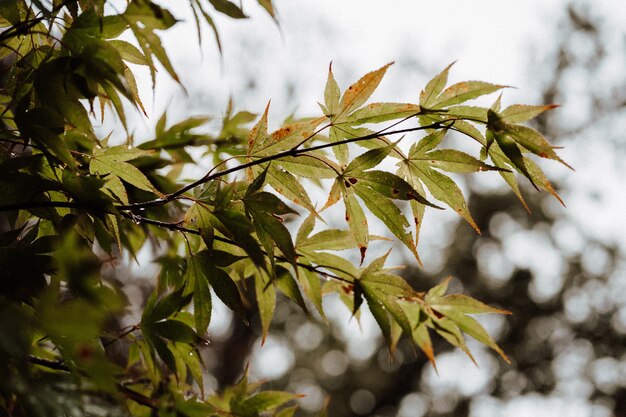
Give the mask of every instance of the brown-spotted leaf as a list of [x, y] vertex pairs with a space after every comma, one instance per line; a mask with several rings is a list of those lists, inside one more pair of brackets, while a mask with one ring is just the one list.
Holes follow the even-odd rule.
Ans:
[[261, 145], [257, 147], [253, 155], [259, 157], [274, 155], [290, 149], [295, 148], [313, 138], [316, 133], [316, 128], [325, 120], [325, 116], [313, 119], [297, 122], [284, 126], [270, 134], [269, 138]]
[[435, 208], [440, 209], [442, 208], [430, 202], [411, 186], [407, 181], [396, 175], [386, 171], [374, 170], [356, 173], [354, 177], [349, 177], [347, 182], [366, 186], [388, 198], [400, 200], [414, 200], [420, 203]]
[[330, 190], [329, 195], [325, 204], [320, 211], [320, 212], [332, 206], [336, 203], [341, 199], [341, 191], [342, 183], [340, 178], [337, 178], [333, 183]]
[[251, 130], [248, 139], [248, 156], [254, 153], [263, 146], [268, 137], [268, 132], [267, 127], [268, 125], [267, 118], [270, 104], [269, 101], [262, 116], [255, 126]]
[[350, 113], [358, 108], [366, 102], [378, 86], [382, 79], [386, 71], [393, 63], [393, 61], [377, 70], [368, 73], [361, 78], [344, 92], [340, 105], [340, 110], [341, 114], [346, 116]]

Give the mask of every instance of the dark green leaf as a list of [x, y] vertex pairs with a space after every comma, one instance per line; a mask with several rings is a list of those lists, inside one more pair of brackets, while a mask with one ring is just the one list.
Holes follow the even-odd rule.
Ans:
[[366, 186], [380, 194], [388, 198], [400, 200], [414, 200], [420, 203], [434, 208], [441, 209], [441, 207], [435, 205], [427, 200], [414, 189], [407, 181], [396, 175], [385, 171], [372, 170], [358, 174], [355, 186], [359, 188]]
[[188, 260], [184, 278], [185, 285], [193, 292], [195, 327], [199, 334], [204, 334], [209, 324], [211, 315], [212, 307], [211, 298], [207, 280], [204, 274], [203, 265], [200, 258], [192, 255]]
[[240, 7], [228, 0], [208, 0], [213, 6], [216, 10], [230, 17], [238, 19], [245, 18], [247, 17], [240, 8]]
[[[206, 252], [202, 252], [197, 255], [201, 261], [204, 274], [213, 289], [222, 302], [237, 314], [241, 318], [245, 320], [245, 311], [237, 285], [227, 273], [216, 265], [221, 262], [221, 251], [215, 251], [210, 255]], [[232, 255], [225, 254], [227, 257]]]
[[[177, 312], [181, 311], [191, 300], [192, 294], [190, 293], [185, 294], [185, 288], [181, 286], [182, 287], [172, 293], [167, 295], [155, 303], [149, 315], [142, 319], [142, 322], [149, 322], [153, 323], [167, 318]], [[147, 307], [143, 311], [148, 311]]]
[[294, 264], [295, 264], [297, 256], [290, 234], [288, 230], [280, 220], [263, 210], [262, 206], [249, 201], [246, 205], [253, 219], [257, 229], [257, 235], [260, 232], [267, 234], [288, 260]]
[[196, 333], [193, 329], [182, 322], [177, 320], [166, 320], [151, 324], [151, 328], [160, 336], [173, 341], [187, 343], [191, 344], [196, 342], [198, 338]]
[[158, 354], [161, 359], [170, 370], [176, 375], [177, 373], [177, 367], [175, 357], [169, 349], [166, 343], [156, 335], [146, 329], [142, 328], [142, 332], [144, 336], [147, 340], [154, 348]]

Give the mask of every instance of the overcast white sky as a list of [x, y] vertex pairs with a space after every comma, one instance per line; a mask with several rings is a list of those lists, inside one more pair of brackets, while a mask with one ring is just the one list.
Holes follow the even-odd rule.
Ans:
[[[475, 2], [444, 1], [431, 2], [399, 0], [390, 3], [371, 0], [334, 1], [328, 0], [276, 1], [283, 37], [270, 20], [252, 1], [244, 5], [251, 18], [243, 22], [221, 17], [218, 23], [224, 42], [224, 61], [221, 69], [217, 58], [216, 49], [210, 34], [206, 33], [203, 57], [199, 54], [193, 24], [181, 25], [165, 40], [190, 91], [201, 91], [210, 96], [209, 102], [223, 108], [225, 98], [231, 92], [240, 105], [261, 109], [270, 97], [276, 110], [297, 108], [302, 113], [319, 111], [315, 102], [320, 99], [329, 62], [333, 61], [336, 75], [340, 83], [347, 84], [364, 73], [392, 61], [398, 62], [380, 89], [380, 97], [392, 97], [396, 100], [415, 100], [425, 81], [452, 61], [459, 60], [452, 76], [456, 79], [481, 79], [519, 87], [520, 91], [510, 91], [507, 95], [511, 100], [532, 97], [532, 79], [537, 74], [529, 73], [527, 53], [531, 48], [541, 54], [561, 8], [560, 2], [532, 0], [520, 2], [505, 2], [494, 0]], [[179, 16], [191, 24], [186, 8], [180, 7]], [[296, 91], [292, 97], [284, 93], [287, 82]], [[172, 91], [164, 87], [163, 96], [171, 95]], [[257, 88], [249, 88], [252, 80]]]

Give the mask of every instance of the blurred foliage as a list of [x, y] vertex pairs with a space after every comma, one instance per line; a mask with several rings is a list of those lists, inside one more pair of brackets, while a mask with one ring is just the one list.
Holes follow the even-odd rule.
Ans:
[[[321, 297], [339, 299], [358, 322], [366, 305], [392, 354], [408, 357], [407, 349], [419, 349], [435, 368], [435, 348], [452, 345], [474, 359], [466, 334], [510, 361], [474, 315], [486, 313], [509, 314], [463, 294], [448, 294], [449, 280], [405, 280], [386, 264], [388, 253], [373, 260], [368, 247], [381, 237], [369, 234], [367, 211], [378, 219], [420, 262], [416, 247], [426, 207], [450, 206], [479, 233], [486, 226], [471, 214], [462, 191], [450, 174], [496, 171], [527, 209], [518, 178], [561, 199], [536, 162], [544, 157], [565, 164], [541, 132], [523, 124], [554, 106], [513, 105], [502, 109], [499, 96], [490, 108], [471, 106], [471, 100], [497, 92], [505, 87], [475, 80], [448, 85], [449, 66], [427, 83], [415, 103], [367, 103], [392, 63], [364, 75], [342, 93], [330, 67], [319, 116], [292, 120], [273, 132], [268, 131], [268, 106], [261, 117], [229, 108], [219, 132], [202, 131], [209, 118], [192, 118], [171, 124], [164, 113], [154, 127], [154, 138], [136, 146], [125, 115], [128, 110], [145, 113], [131, 65], [146, 66], [155, 84], [157, 67], [179, 82], [179, 78], [158, 35], [178, 23], [172, 12], [148, 0], [109, 3], [103, 0], [21, 1], [0, 3], [1, 112], [0, 153], [1, 270], [0, 275], [0, 414], [11, 416], [124, 415], [198, 416], [231, 415], [243, 416], [293, 416], [298, 394], [261, 389], [261, 383], [249, 381], [243, 363], [251, 341], [243, 342], [244, 349], [229, 348], [218, 359], [230, 374], [224, 375], [206, 365], [209, 327], [217, 298], [237, 316], [237, 325], [261, 328], [261, 344], [271, 337], [270, 326], [287, 299], [307, 314], [323, 318], [328, 314]], [[147, 257], [160, 267], [137, 305], [132, 304], [119, 259]], [[205, 23], [219, 36], [211, 15], [220, 13], [236, 19], [246, 18], [241, 6], [227, 0], [189, 0], [200, 33]], [[97, 134], [93, 125], [111, 113], [128, 134], [123, 144]], [[344, 204], [346, 229], [324, 227], [322, 212], [340, 201]], [[185, 168], [199, 164], [199, 153], [214, 164], [204, 176], [191, 182], [181, 176]], [[329, 186], [327, 203], [318, 212], [304, 181]], [[476, 156], [448, 147], [451, 132], [461, 133], [477, 147]], [[288, 229], [285, 220], [307, 213], [298, 231]], [[407, 153], [390, 137], [399, 135], [413, 141]], [[357, 253], [358, 265], [336, 253], [347, 250]], [[258, 4], [275, 19], [272, 1], [259, 0]], [[209, 376], [224, 382], [205, 393]], [[397, 163], [396, 172], [381, 170], [384, 161]], [[344, 413], [334, 402], [323, 413]], [[472, 269], [462, 269], [456, 275], [465, 281]], [[362, 390], [357, 404], [373, 396]], [[129, 308], [139, 313], [127, 323]]]

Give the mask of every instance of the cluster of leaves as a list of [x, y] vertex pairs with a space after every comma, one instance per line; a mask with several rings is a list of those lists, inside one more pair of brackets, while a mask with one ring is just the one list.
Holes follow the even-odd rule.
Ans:
[[[471, 314], [506, 313], [463, 295], [446, 295], [447, 281], [425, 293], [417, 292], [385, 264], [387, 254], [364, 265], [370, 241], [380, 239], [369, 232], [366, 209], [418, 258], [417, 241], [426, 207], [441, 208], [429, 198], [451, 207], [477, 230], [459, 186], [444, 172], [463, 173], [496, 170], [523, 202], [514, 170], [556, 196], [556, 192], [530, 155], [561, 161], [542, 134], [521, 124], [551, 107], [513, 105], [501, 111], [499, 98], [490, 109], [463, 105], [469, 100], [498, 91], [504, 86], [472, 81], [446, 86], [449, 67], [428, 83], [416, 103], [367, 103], [391, 64], [366, 74], [342, 94], [330, 68], [319, 117], [293, 120], [273, 132], [268, 132], [268, 107], [254, 126], [255, 114], [228, 110], [219, 133], [195, 133], [208, 119], [194, 118], [169, 126], [164, 114], [157, 123], [154, 139], [134, 147], [130, 133], [125, 144], [113, 146], [94, 132], [98, 104], [102, 119], [108, 106], [127, 130], [124, 100], [143, 112], [130, 64], [148, 66], [154, 80], [157, 60], [174, 79], [179, 79], [156, 33], [177, 23], [171, 12], [148, 0], [130, 0], [122, 12], [110, 12], [103, 1], [22, 1], [0, 5], [0, 56], [8, 69], [2, 74], [0, 152], [0, 208], [3, 231], [0, 235], [0, 371], [0, 409], [11, 415], [79, 415], [128, 410], [134, 415], [210, 415], [228, 412], [243, 416], [292, 415], [296, 408], [284, 406], [296, 396], [282, 392], [260, 391], [244, 377], [239, 384], [213, 396], [205, 396], [201, 347], [206, 343], [214, 293], [244, 321], [252, 315], [249, 305], [255, 305], [266, 338], [279, 294], [324, 318], [322, 295], [337, 293], [357, 318], [365, 300], [393, 351], [401, 335], [410, 336], [434, 365], [435, 358], [430, 335], [434, 332], [471, 355], [465, 343], [464, 332], [508, 358]], [[113, 334], [109, 322], [122, 316], [127, 301], [101, 272], [124, 252], [134, 257], [142, 246], [161, 241], [159, 277], [138, 323]], [[201, 148], [215, 165], [203, 178], [187, 184], [180, 177], [183, 166], [196, 163], [188, 151]], [[479, 157], [441, 146], [450, 130], [461, 132], [480, 145]], [[341, 200], [345, 208], [346, 229], [316, 228], [325, 210]], [[319, 211], [304, 184], [308, 182], [322, 186], [332, 180], [326, 204]], [[245, 17], [240, 7], [227, 0], [210, 0], [215, 10], [235, 18]], [[423, 131], [407, 151], [387, 137]], [[309, 213], [294, 237], [284, 222], [286, 216]], [[216, 29], [205, 4], [193, 0], [190, 7]], [[126, 349], [123, 360], [113, 357], [107, 347], [122, 340]], [[336, 252], [358, 249], [358, 267]], [[376, 168], [393, 158], [398, 167], [396, 173]], [[415, 229], [401, 209], [409, 202]], [[274, 17], [271, 0], [258, 1]], [[118, 38], [123, 34], [132, 35], [133, 43]]]

